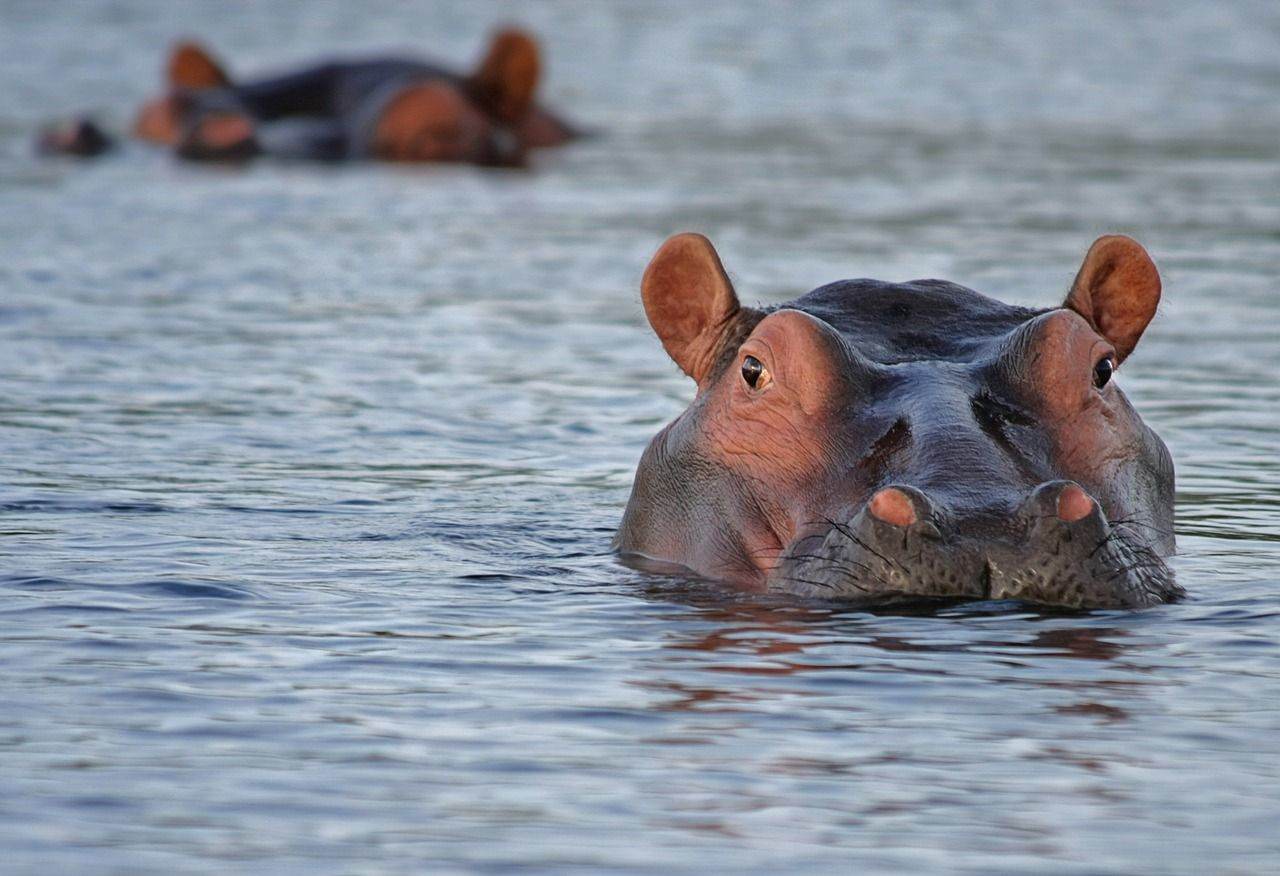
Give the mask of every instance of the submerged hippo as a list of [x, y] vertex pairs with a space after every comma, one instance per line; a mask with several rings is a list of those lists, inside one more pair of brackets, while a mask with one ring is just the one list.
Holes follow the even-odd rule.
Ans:
[[[268, 78], [235, 82], [215, 59], [197, 43], [181, 43], [172, 50], [166, 66], [166, 93], [143, 104], [132, 133], [140, 139], [173, 148], [182, 157], [199, 160], [243, 159], [258, 155], [321, 160], [372, 159], [408, 162], [437, 161], [519, 166], [531, 149], [563, 144], [577, 135], [572, 127], [536, 102], [542, 60], [536, 41], [524, 31], [509, 29], [496, 34], [479, 65], [467, 75], [412, 58], [389, 57], [320, 63]], [[111, 140], [91, 119], [79, 118], [43, 131], [37, 145], [43, 152], [89, 156], [107, 150]]]
[[1141, 246], [1126, 236], [1102, 236], [1089, 250], [1063, 306], [1043, 311], [1007, 305], [950, 282], [933, 280], [893, 283], [864, 279], [834, 282], [776, 308], [743, 308], [709, 240], [684, 233], [665, 242], [644, 273], [642, 294], [646, 315], [670, 357], [698, 384], [690, 408], [653, 438], [641, 460], [615, 546], [624, 556], [650, 569], [676, 567], [750, 588], [873, 603], [922, 598], [1009, 599], [1068, 607], [1136, 607], [1174, 599], [1182, 593], [1162, 559], [1173, 552], [1173, 464], [1164, 443], [1139, 417], [1113, 378], [1156, 311], [1162, 286], [1155, 265]]

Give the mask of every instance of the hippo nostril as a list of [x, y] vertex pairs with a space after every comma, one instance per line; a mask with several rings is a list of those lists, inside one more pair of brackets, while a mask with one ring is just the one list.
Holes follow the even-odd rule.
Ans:
[[936, 540], [942, 540], [942, 535], [941, 531], [935, 523], [926, 520], [920, 524], [917, 530], [920, 534], [928, 538]]
[[915, 507], [910, 497], [903, 491], [894, 487], [886, 487], [877, 492], [868, 503], [869, 512], [880, 520], [895, 526], [906, 527], [916, 522], [917, 518]]
[[1055, 508], [1057, 516], [1065, 522], [1074, 522], [1082, 519], [1090, 514], [1094, 509], [1094, 500], [1080, 487], [1072, 482], [1063, 487], [1057, 498]]

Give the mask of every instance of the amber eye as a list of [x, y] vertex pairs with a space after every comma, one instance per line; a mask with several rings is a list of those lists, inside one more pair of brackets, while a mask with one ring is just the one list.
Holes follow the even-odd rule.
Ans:
[[1106, 385], [1110, 380], [1114, 371], [1114, 363], [1109, 355], [1098, 361], [1094, 367], [1093, 376], [1093, 381], [1095, 386], [1100, 389]]
[[760, 361], [752, 356], [746, 356], [743, 361], [741, 371], [744, 380], [752, 389], [763, 388], [768, 382], [768, 372]]

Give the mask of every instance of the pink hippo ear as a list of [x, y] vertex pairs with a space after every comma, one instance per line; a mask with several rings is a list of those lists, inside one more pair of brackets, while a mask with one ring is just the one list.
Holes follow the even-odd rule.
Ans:
[[1155, 265], [1144, 248], [1130, 237], [1119, 235], [1102, 236], [1090, 247], [1064, 305], [1084, 317], [1092, 327], [1115, 347], [1118, 363], [1123, 361], [1132, 351], [1155, 313], [1161, 294], [1161, 281]]
[[512, 28], [500, 31], [494, 35], [484, 58], [468, 80], [471, 92], [480, 105], [505, 123], [516, 124], [526, 116], [532, 107], [540, 76], [541, 64], [538, 44], [531, 35], [518, 29]]
[[184, 41], [175, 44], [171, 50], [166, 67], [166, 79], [169, 87], [195, 90], [209, 88], [225, 88], [231, 86], [231, 80], [225, 70], [203, 46], [193, 41]]
[[648, 320], [668, 353], [687, 375], [701, 384], [711, 371], [722, 340], [733, 327], [742, 309], [728, 277], [711, 242], [700, 234], [684, 233], [669, 238], [650, 261], [642, 280], [642, 298]]

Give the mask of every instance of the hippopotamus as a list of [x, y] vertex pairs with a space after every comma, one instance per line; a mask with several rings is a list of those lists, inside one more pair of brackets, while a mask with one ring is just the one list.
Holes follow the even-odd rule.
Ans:
[[654, 437], [643, 454], [614, 545], [626, 561], [646, 569], [688, 574], [755, 590], [873, 605], [925, 600], [1008, 600], [1074, 609], [1144, 607], [1183, 595], [1164, 559], [1173, 553], [1174, 468], [1165, 444], [1134, 410], [1115, 378], [1154, 315], [1162, 292], [1158, 270], [1144, 248], [1128, 236], [1110, 235], [1093, 242], [1061, 306], [1041, 310], [1006, 304], [949, 281], [930, 279], [897, 283], [862, 278], [833, 282], [777, 307], [743, 307], [709, 239], [684, 233], [665, 241], [644, 272], [641, 290], [645, 314], [667, 353], [697, 387], [689, 407]]
[[[524, 31], [509, 28], [496, 34], [477, 69], [465, 76], [429, 62], [400, 57], [324, 62], [268, 78], [235, 82], [206, 49], [194, 42], [181, 42], [171, 51], [166, 68], [167, 92], [143, 104], [132, 129], [135, 137], [171, 148], [181, 157], [196, 160], [239, 160], [261, 155], [325, 161], [371, 159], [404, 162], [464, 162], [482, 165], [521, 166], [531, 149], [560, 145], [578, 136], [573, 127], [535, 101], [542, 62], [536, 41]], [[91, 119], [79, 118], [44, 131], [37, 143], [42, 152], [89, 156], [107, 150], [111, 140]]]

